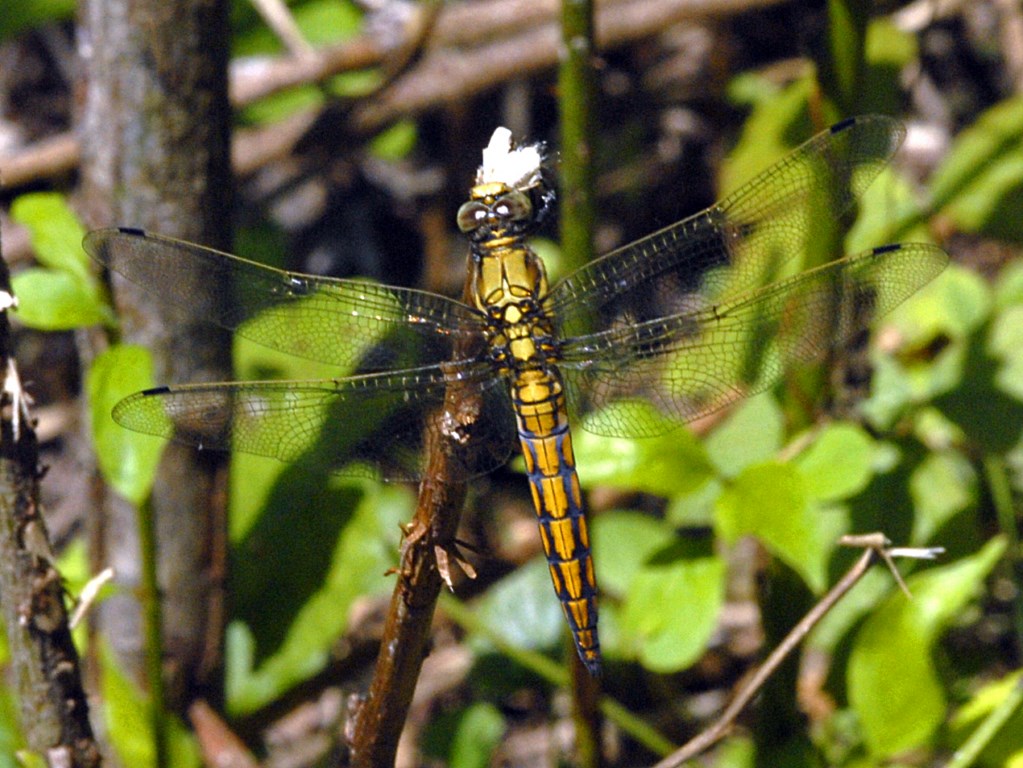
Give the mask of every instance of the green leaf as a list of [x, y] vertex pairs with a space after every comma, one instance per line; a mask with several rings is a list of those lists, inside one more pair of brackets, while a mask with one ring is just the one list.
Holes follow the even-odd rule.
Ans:
[[678, 671], [691, 665], [701, 656], [716, 628], [725, 593], [725, 563], [718, 557], [702, 557], [694, 559], [664, 557], [645, 564], [632, 580], [621, 611], [620, 628], [623, 636], [629, 637], [637, 649], [639, 658], [646, 668], [656, 672], [666, 673]]
[[945, 717], [946, 699], [931, 656], [934, 645], [942, 633], [981, 590], [986, 577], [1005, 551], [1005, 540], [994, 539], [974, 556], [943, 567], [934, 568], [907, 579], [913, 600], [895, 591], [866, 622], [856, 636], [847, 671], [849, 699], [860, 720], [867, 746], [875, 758], [883, 758], [926, 745]]
[[348, 626], [352, 606], [360, 597], [390, 593], [394, 582], [384, 574], [397, 564], [399, 522], [409, 519], [412, 498], [406, 488], [382, 485], [363, 479], [331, 477], [314, 480], [299, 467], [287, 468], [260, 518], [245, 529], [243, 540], [233, 540], [236, 617], [228, 632], [227, 689], [230, 712], [243, 715], [265, 705], [296, 684], [323, 670], [330, 660], [333, 645]]
[[610, 511], [597, 516], [590, 525], [593, 550], [597, 553], [598, 581], [602, 592], [624, 596], [631, 587], [632, 581], [640, 571], [647, 560], [654, 552], [670, 544], [676, 538], [673, 530], [663, 522], [651, 516], [632, 511]]
[[5, 3], [3, 12], [0, 16], [0, 40], [7, 40], [32, 28], [44, 26], [59, 22], [73, 20], [76, 6], [73, 0], [18, 0], [18, 2]]
[[909, 341], [926, 340], [943, 333], [955, 339], [965, 338], [977, 330], [990, 315], [993, 302], [991, 289], [977, 271], [951, 264], [936, 279], [919, 291], [908, 301], [896, 308], [886, 319], [885, 326], [894, 328]]
[[467, 708], [461, 715], [454, 733], [448, 763], [451, 768], [485, 768], [491, 764], [493, 754], [500, 742], [506, 727], [504, 717], [494, 705], [487, 703], [477, 703]]
[[894, 338], [910, 349], [922, 349], [934, 339], [952, 340], [952, 344], [934, 357], [908, 355], [905, 360], [875, 344], [870, 360], [875, 368], [871, 394], [861, 410], [875, 427], [886, 430], [909, 406], [928, 401], [943, 393], [955, 390], [960, 386], [967, 368], [967, 342], [990, 315], [992, 303], [991, 291], [980, 276], [970, 270], [952, 265], [904, 304], [896, 308], [885, 320], [883, 329], [875, 338]]
[[386, 161], [395, 162], [404, 158], [414, 149], [418, 135], [418, 129], [416, 123], [410, 120], [400, 120], [393, 125], [387, 128], [373, 138], [370, 144], [370, 150], [373, 156]]
[[6, 758], [0, 755], [0, 767], [5, 768], [41, 768], [46, 768], [50, 765], [46, 758], [37, 752], [26, 750], [19, 750], [15, 753], [13, 750], [8, 754], [12, 754], [12, 758]]
[[919, 546], [927, 544], [938, 530], [955, 515], [977, 503], [976, 475], [970, 462], [962, 455], [950, 451], [928, 453], [920, 464], [913, 469], [910, 485], [915, 511], [912, 544]]
[[745, 534], [755, 535], [765, 546], [803, 577], [812, 590], [821, 591], [826, 584], [826, 565], [833, 543], [827, 536], [829, 529], [819, 509], [810, 504], [805, 481], [801, 473], [794, 466], [773, 462], [749, 466], [723, 491], [716, 504], [717, 532], [730, 544]]
[[807, 495], [819, 501], [836, 501], [858, 494], [866, 487], [874, 473], [875, 443], [862, 428], [850, 423], [830, 423], [822, 428], [811, 446], [796, 459], [795, 463], [802, 474]]
[[[632, 490], [639, 490], [663, 496], [692, 492], [708, 482], [715, 474], [702, 445], [686, 427], [678, 427], [664, 435], [640, 439], [615, 438], [598, 435], [586, 430], [584, 422], [583, 429], [573, 430], [573, 446], [581, 481], [585, 486], [604, 485]], [[651, 414], [650, 419], [664, 418]]]
[[[327, 45], [353, 38], [361, 31], [363, 14], [356, 4], [347, 0], [314, 0], [300, 3], [289, 3], [290, 10], [300, 31], [305, 39], [315, 46]], [[243, 4], [234, 4], [232, 11], [234, 19], [233, 27], [240, 31], [232, 38], [232, 52], [237, 57], [254, 57], [285, 52], [280, 37], [268, 27], [264, 21]]]
[[65, 196], [55, 193], [31, 193], [16, 198], [11, 207], [12, 218], [28, 227], [33, 248], [40, 264], [72, 274], [84, 281], [94, 281], [90, 268], [90, 261], [81, 246], [85, 232], [73, 211], [69, 208]]
[[546, 561], [542, 556], [538, 556], [502, 579], [485, 593], [479, 604], [478, 616], [495, 634], [510, 644], [533, 650], [549, 650], [557, 647], [566, 631], [564, 617], [551, 583], [550, 573]]
[[86, 389], [89, 398], [93, 437], [99, 465], [104, 478], [117, 492], [136, 505], [140, 505], [149, 495], [165, 442], [161, 439], [127, 430], [114, 422], [111, 413], [115, 404], [128, 395], [153, 386], [153, 364], [150, 352], [143, 347], [132, 345], [113, 345], [96, 358], [87, 376]]
[[807, 111], [808, 97], [815, 87], [811, 78], [805, 77], [778, 91], [771, 86], [765, 87], [762, 83], [751, 87], [741, 85], [742, 91], [755, 94], [755, 107], [744, 123], [741, 137], [722, 165], [719, 177], [719, 186], [723, 196], [774, 163], [815, 132]]
[[113, 317], [109, 309], [100, 299], [93, 286], [71, 273], [45, 268], [28, 268], [12, 276], [12, 289], [18, 300], [17, 318], [27, 326], [38, 330], [51, 331], [71, 330], [101, 323], [113, 324]]
[[894, 241], [930, 242], [934, 241], [923, 218], [916, 190], [912, 183], [889, 166], [882, 170], [875, 181], [864, 192], [858, 204], [858, 216], [845, 237], [845, 251], [849, 254], [857, 253]]
[[908, 65], [917, 60], [919, 54], [916, 36], [909, 32], [902, 31], [885, 17], [877, 17], [870, 22], [867, 29], [866, 50], [867, 65], [854, 109], [858, 114], [896, 114], [903, 108], [903, 94], [902, 75]]
[[747, 467], [773, 458], [782, 445], [784, 434], [784, 417], [775, 399], [769, 393], [748, 399], [740, 404], [728, 418], [708, 436], [704, 442], [708, 457], [723, 477], [729, 478], [734, 477]]
[[[135, 768], [146, 768], [156, 765], [154, 740], [151, 728], [151, 701], [140, 692], [128, 677], [121, 672], [117, 659], [108, 644], [104, 641], [101, 645], [102, 668], [101, 686], [108, 737], [123, 765], [129, 765]], [[179, 768], [198, 768], [201, 764], [198, 747], [193, 738], [177, 719], [168, 714], [167, 764]]]
[[1023, 96], [1005, 100], [981, 115], [974, 124], [958, 135], [942, 164], [932, 177], [930, 186], [935, 208], [950, 217], [958, 229], [1023, 243], [1023, 197], [1019, 193], [1023, 183]]
[[[1020, 706], [1021, 686], [1021, 672], [1014, 671], [995, 681], [981, 686], [951, 719], [950, 726], [952, 745], [958, 749], [963, 748], [968, 741], [977, 738], [985, 741], [983, 750], [973, 764], [994, 768], [1019, 768], [1023, 763], [1023, 710]], [[992, 737], [991, 728], [997, 729]]]
[[819, 82], [827, 98], [845, 112], [851, 111], [860, 94], [865, 63], [866, 35], [868, 23], [868, 6], [858, 0], [830, 0], [827, 4], [829, 24], [822, 40], [820, 36], [815, 36], [819, 51], [816, 57]]
[[991, 354], [1002, 361], [1003, 365], [996, 375], [996, 385], [1004, 392], [1019, 400], [1023, 401], [1023, 345], [1023, 305], [1008, 308], [995, 316], [988, 346]]
[[1023, 304], [1023, 260], [1015, 259], [1004, 266], [997, 278], [995, 283], [996, 307], [1000, 309]]
[[341, 2], [337, 0], [311, 0], [295, 7], [293, 11], [296, 24], [309, 43], [317, 46], [333, 44], [355, 37], [362, 29], [364, 15], [358, 4], [349, 1]]

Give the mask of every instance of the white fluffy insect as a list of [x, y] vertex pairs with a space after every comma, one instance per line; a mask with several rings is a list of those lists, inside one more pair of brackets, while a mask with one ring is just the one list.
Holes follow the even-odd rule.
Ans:
[[476, 184], [499, 182], [515, 189], [524, 189], [539, 183], [543, 154], [541, 145], [529, 144], [516, 147], [513, 142], [511, 131], [505, 127], [498, 127], [494, 132], [487, 147], [483, 151], [483, 160], [476, 175]]

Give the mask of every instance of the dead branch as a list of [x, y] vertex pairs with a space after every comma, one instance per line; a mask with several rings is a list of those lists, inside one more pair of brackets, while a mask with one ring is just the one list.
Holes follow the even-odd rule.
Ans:
[[92, 768], [101, 765], [100, 753], [91, 729], [78, 654], [71, 637], [62, 578], [54, 565], [47, 528], [39, 507], [39, 482], [42, 475], [38, 462], [38, 445], [29, 414], [27, 394], [22, 390], [16, 364], [12, 357], [7, 309], [14, 305], [6, 265], [0, 258], [0, 369], [5, 375], [0, 400], [0, 564], [0, 600], [20, 702], [22, 723], [29, 747], [53, 765]]

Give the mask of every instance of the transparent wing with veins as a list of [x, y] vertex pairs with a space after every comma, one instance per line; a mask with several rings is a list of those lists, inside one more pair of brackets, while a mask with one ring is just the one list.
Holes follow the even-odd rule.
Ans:
[[944, 268], [948, 257], [935, 246], [916, 244], [882, 247], [793, 277], [780, 279], [789, 260], [805, 252], [813, 239], [828, 231], [829, 223], [847, 212], [896, 151], [905, 133], [899, 122], [875, 116], [845, 121], [820, 134], [707, 210], [612, 252], [571, 274], [552, 289], [548, 303], [561, 338], [561, 363], [574, 413], [589, 413], [582, 426], [603, 435], [630, 436], [656, 435], [772, 385], [793, 362], [820, 359], [833, 342], [847, 339], [915, 292]]
[[[374, 474], [373, 466], [386, 478], [413, 479], [421, 476], [421, 449], [428, 423], [425, 415], [441, 405], [449, 382], [460, 382], [480, 392], [486, 408], [465, 427], [472, 449], [464, 470], [471, 475], [490, 470], [506, 461], [513, 446], [514, 427], [504, 379], [498, 378], [487, 361], [480, 314], [465, 304], [431, 293], [353, 280], [341, 280], [281, 271], [198, 245], [128, 229], [109, 229], [89, 233], [84, 245], [94, 259], [128, 280], [153, 291], [194, 319], [215, 323], [264, 346], [338, 367], [338, 378], [307, 381], [228, 382], [162, 387], [132, 396], [116, 406], [114, 418], [128, 428], [211, 449], [234, 449], [290, 461], [313, 450], [335, 470], [357, 474]], [[215, 281], [218, 301], [196, 305], [194, 281]]]

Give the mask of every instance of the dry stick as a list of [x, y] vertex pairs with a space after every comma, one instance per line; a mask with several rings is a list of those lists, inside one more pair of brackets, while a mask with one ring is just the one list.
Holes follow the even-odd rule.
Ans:
[[300, 58], [314, 54], [314, 48], [304, 37], [288, 7], [282, 0], [250, 0], [252, 5], [278, 38], [293, 56]]
[[656, 764], [655, 768], [674, 768], [707, 749], [724, 735], [739, 714], [774, 672], [810, 631], [865, 574], [875, 555], [882, 557], [896, 575], [897, 582], [904, 586], [891, 561], [892, 554], [921, 558], [931, 558], [938, 550], [889, 549], [887, 540], [881, 533], [842, 538], [841, 543], [851, 546], [865, 547], [865, 552], [842, 578], [807, 614], [789, 633], [744, 686], [715, 723], [663, 760]]
[[258, 768], [259, 764], [241, 739], [230, 728], [217, 712], [204, 700], [196, 700], [189, 705], [188, 718], [193, 728], [206, 765], [222, 768]]
[[[431, 53], [396, 82], [397, 90], [386, 92], [387, 107], [363, 114], [357, 125], [361, 132], [374, 132], [399, 116], [408, 116], [466, 99], [485, 89], [527, 73], [550, 69], [557, 62], [556, 4], [522, 12], [523, 4], [517, 0], [495, 0], [487, 4], [445, 5], [437, 16], [436, 35], [430, 38]], [[245, 62], [231, 67], [231, 102], [236, 108], [285, 89], [322, 80], [335, 74], [384, 64], [391, 53], [367, 35], [343, 44], [322, 49], [305, 58], [286, 57], [266, 62]], [[606, 0], [598, 12], [598, 36], [602, 46], [619, 44], [656, 34], [672, 24], [686, 20], [716, 18], [778, 3], [782, 0]], [[80, 161], [80, 148], [76, 136], [70, 132], [48, 138], [0, 160], [5, 186], [14, 187], [73, 171]], [[477, 44], [470, 52], [438, 47]], [[521, 31], [524, 19], [540, 25]], [[513, 55], [515, 65], [501, 57]]]
[[78, 768], [94, 768], [101, 763], [100, 753], [91, 729], [78, 654], [72, 641], [61, 578], [53, 563], [45, 522], [40, 513], [38, 447], [11, 349], [7, 309], [14, 306], [6, 264], [0, 258], [0, 370], [4, 375], [0, 401], [0, 584], [0, 603], [15, 676], [23, 726], [28, 746], [50, 764]]
[[405, 722], [428, 645], [435, 606], [443, 583], [451, 583], [446, 564], [457, 560], [455, 538], [466, 493], [462, 454], [471, 439], [471, 431], [479, 416], [483, 398], [465, 382], [452, 381], [448, 384], [443, 408], [432, 414], [426, 431], [427, 463], [413, 520], [405, 530], [396, 584], [386, 620], [373, 681], [366, 697], [351, 714], [352, 730], [350, 764], [356, 768], [373, 768], [394, 765], [399, 738]]

